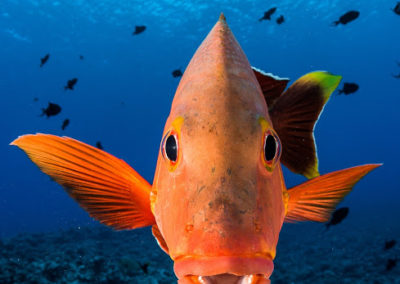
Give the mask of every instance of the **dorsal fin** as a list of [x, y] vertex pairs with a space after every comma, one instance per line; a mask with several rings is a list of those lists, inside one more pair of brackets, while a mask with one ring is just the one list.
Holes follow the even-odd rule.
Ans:
[[127, 164], [123, 161], [101, 150], [71, 138], [44, 134], [22, 135], [10, 144], [15, 145], [22, 149], [39, 168], [58, 183], [63, 186], [67, 193], [74, 199], [94, 218], [106, 225], [118, 230], [139, 228], [155, 224], [155, 220], [150, 208], [150, 196], [151, 185]]
[[286, 87], [289, 81], [289, 78], [281, 78], [270, 73], [267, 73], [259, 69], [252, 67], [255, 75], [259, 83], [268, 107], [271, 108], [277, 98], [282, 94]]
[[342, 76], [333, 75], [327, 72], [321, 71], [316, 71], [303, 76], [293, 83], [282, 95], [278, 97], [273, 105], [269, 108], [269, 112], [273, 126], [279, 137], [282, 143], [282, 153], [281, 162], [292, 171], [303, 175], [308, 178], [312, 178], [319, 175], [318, 166], [318, 161], [313, 133], [315, 125], [324, 106], [333, 92], [340, 82]]

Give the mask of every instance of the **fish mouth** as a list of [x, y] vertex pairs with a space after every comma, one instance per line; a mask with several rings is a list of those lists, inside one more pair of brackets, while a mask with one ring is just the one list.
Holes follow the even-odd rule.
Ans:
[[192, 275], [205, 276], [210, 276], [222, 274], [231, 274], [241, 276], [255, 274], [262, 274], [269, 278], [273, 271], [274, 265], [270, 254], [262, 254], [264, 255], [252, 256], [187, 256], [177, 257], [174, 261], [174, 272], [179, 279]]

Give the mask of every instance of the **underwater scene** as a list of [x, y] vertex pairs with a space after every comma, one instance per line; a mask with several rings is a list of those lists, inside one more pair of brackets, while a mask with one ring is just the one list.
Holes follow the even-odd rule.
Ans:
[[398, 172], [400, 129], [400, 2], [369, 0], [198, 1], [24, 0], [1, 0], [0, 5], [0, 173], [0, 283], [206, 283], [210, 284], [249, 283], [400, 283], [400, 177]]

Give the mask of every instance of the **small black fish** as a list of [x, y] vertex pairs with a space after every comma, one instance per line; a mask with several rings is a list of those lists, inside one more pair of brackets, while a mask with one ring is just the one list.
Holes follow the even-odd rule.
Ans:
[[343, 93], [346, 95], [352, 94], [352, 93], [356, 92], [359, 88], [358, 84], [354, 83], [346, 83], [348, 82], [344, 83], [343, 88], [340, 90], [338, 90], [339, 94], [339, 95]]
[[326, 224], [327, 228], [327, 229], [332, 225], [336, 225], [340, 223], [343, 219], [345, 219], [349, 212], [349, 208], [347, 207], [342, 207], [344, 208], [337, 209], [332, 215], [332, 217], [330, 221]]
[[397, 2], [397, 3], [394, 9], [393, 10], [395, 14], [400, 15], [400, 2]]
[[396, 75], [392, 75], [394, 78], [399, 79], [400, 79], [400, 73]]
[[98, 141], [97, 140], [96, 145], [97, 148], [102, 150], [103, 148], [103, 147], [100, 141]]
[[386, 265], [386, 270], [389, 271], [393, 269], [396, 265], [397, 261], [397, 259], [388, 259]]
[[258, 20], [260, 21], [267, 20], [271, 20], [272, 13], [273, 14], [274, 14], [277, 8], [275, 7], [271, 8], [268, 11], [264, 12], [264, 16], [263, 17]]
[[282, 15], [276, 19], [277, 24], [279, 24], [279, 25], [283, 23], [284, 21], [284, 16]]
[[77, 78], [72, 78], [74, 79], [71, 79], [67, 81], [67, 85], [63, 88], [66, 90], [71, 89], [69, 90], [73, 90], [75, 85], [76, 84], [78, 80]]
[[388, 250], [394, 247], [396, 243], [396, 240], [389, 240], [391, 241], [386, 241], [385, 244], [385, 250]]
[[177, 69], [172, 72], [172, 76], [175, 78], [180, 77], [183, 75], [181, 70], [179, 69]]
[[62, 130], [66, 130], [64, 129], [69, 125], [70, 121], [69, 119], [65, 119], [63, 122], [62, 127], [61, 126]]
[[338, 21], [333, 22], [333, 25], [336, 26], [340, 24], [342, 24], [344, 25], [358, 18], [360, 14], [360, 12], [356, 11], [349, 11], [340, 17]]
[[50, 54], [46, 54], [43, 58], [40, 59], [41, 61], [40, 67], [42, 67], [48, 60], [50, 56]]
[[46, 115], [47, 117], [54, 116], [60, 113], [61, 111], [61, 107], [57, 104], [56, 104], [49, 102], [48, 107], [42, 109], [43, 112], [41, 116]]
[[135, 32], [134, 30], [133, 35], [137, 35], [145, 31], [146, 30], [146, 26], [135, 26]]
[[84, 56], [82, 55], [80, 55], [79, 58], [80, 60], [84, 60]]
[[141, 268], [144, 273], [144, 274], [148, 274], [148, 269], [149, 263], [142, 263], [144, 264], [139, 263], [139, 264]]
[[33, 100], [35, 102], [37, 102], [39, 100], [36, 96]]

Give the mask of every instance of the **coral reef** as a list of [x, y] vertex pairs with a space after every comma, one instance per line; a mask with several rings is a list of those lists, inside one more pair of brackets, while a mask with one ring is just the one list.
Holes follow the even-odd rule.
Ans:
[[0, 243], [0, 283], [145, 283], [172, 283], [176, 282], [170, 258], [159, 248], [149, 229], [142, 229], [131, 231], [115, 232], [103, 226], [96, 226], [44, 234], [21, 234], [13, 238]]
[[[95, 226], [57, 232], [36, 234], [21, 234], [7, 240], [0, 240], [0, 283], [152, 283], [177, 283], [173, 271], [173, 264], [169, 257], [159, 249], [148, 228], [130, 231], [115, 232], [103, 226]], [[396, 266], [389, 271], [385, 270], [388, 258], [398, 259], [400, 250], [400, 245], [385, 251], [385, 241], [390, 238], [395, 238], [399, 234], [354, 226], [337, 226], [327, 230], [322, 224], [310, 224], [290, 225], [285, 224], [280, 236], [275, 263], [275, 270], [271, 278], [273, 284], [294, 283], [400, 283], [400, 267]]]

